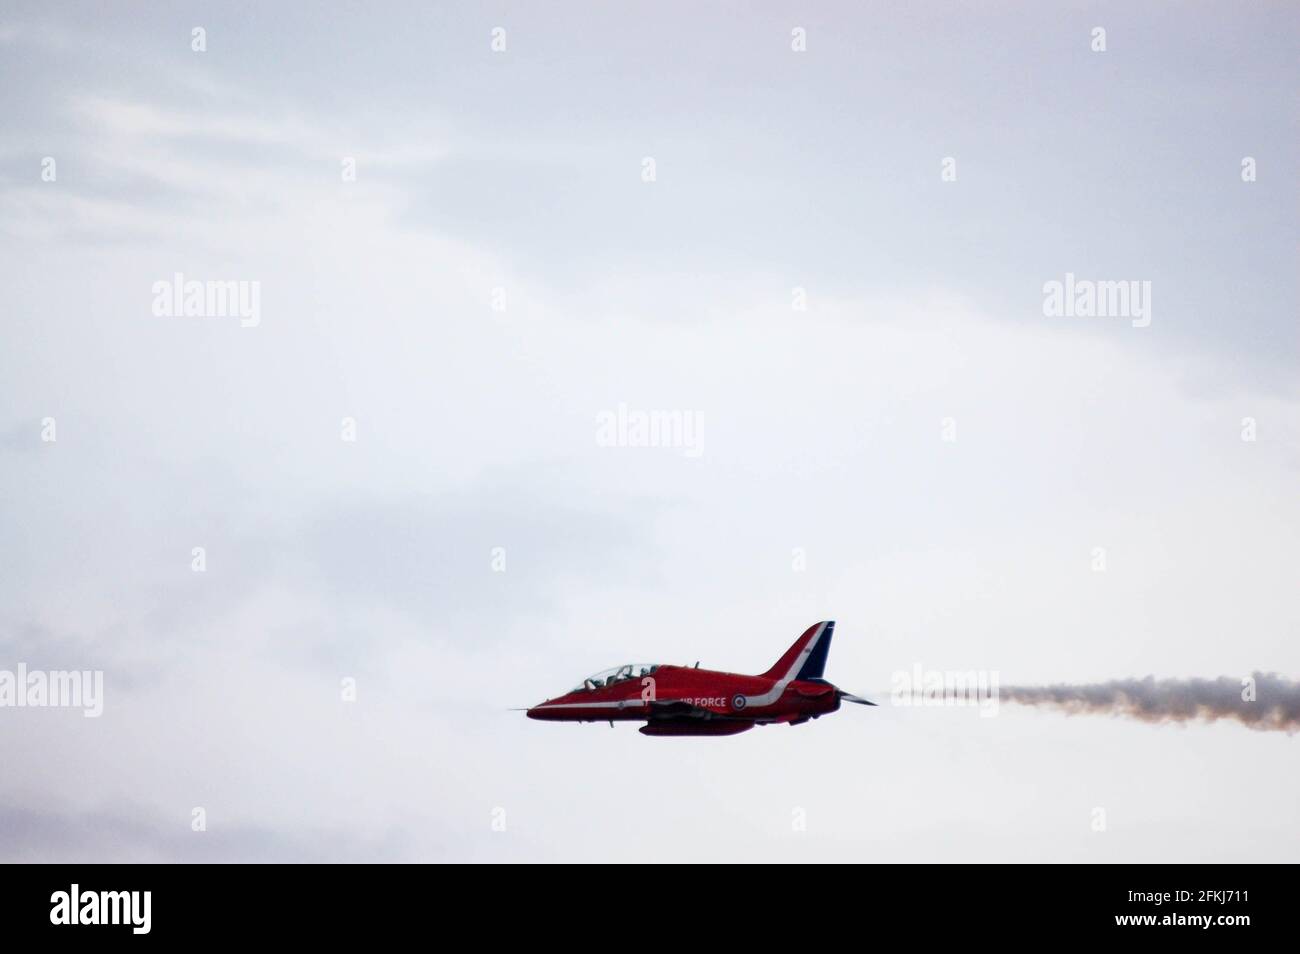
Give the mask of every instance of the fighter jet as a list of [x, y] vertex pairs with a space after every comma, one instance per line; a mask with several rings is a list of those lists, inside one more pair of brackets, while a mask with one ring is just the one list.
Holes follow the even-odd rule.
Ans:
[[835, 624], [830, 620], [810, 626], [766, 673], [747, 675], [662, 664], [626, 664], [592, 675], [571, 691], [526, 710], [529, 719], [577, 722], [645, 721], [639, 732], [653, 736], [722, 736], [738, 734], [759, 725], [775, 723], [800, 724], [838, 710], [842, 701], [872, 706], [872, 702], [838, 688], [822, 678]]

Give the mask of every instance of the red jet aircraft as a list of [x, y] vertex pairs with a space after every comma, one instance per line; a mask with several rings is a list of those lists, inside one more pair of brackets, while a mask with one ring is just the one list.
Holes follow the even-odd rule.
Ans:
[[551, 721], [645, 721], [639, 732], [656, 736], [721, 736], [742, 733], [757, 724], [782, 723], [796, 725], [838, 710], [842, 700], [865, 705], [876, 704], [840, 689], [822, 678], [835, 624], [829, 620], [809, 627], [768, 672], [755, 676], [668, 665], [627, 664], [593, 675], [572, 691], [527, 710], [528, 718]]

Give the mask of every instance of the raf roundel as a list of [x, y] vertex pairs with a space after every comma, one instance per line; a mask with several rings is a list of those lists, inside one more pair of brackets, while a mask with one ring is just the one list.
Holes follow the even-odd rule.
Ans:
[[747, 698], [742, 694], [736, 694], [731, 701], [733, 709], [738, 710], [743, 710], [747, 704]]

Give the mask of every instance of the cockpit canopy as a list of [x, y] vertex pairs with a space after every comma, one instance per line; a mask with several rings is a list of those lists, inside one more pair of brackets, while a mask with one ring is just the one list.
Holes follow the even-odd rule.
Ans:
[[652, 674], [659, 668], [659, 664], [633, 663], [614, 667], [600, 672], [588, 677], [572, 691], [581, 691], [610, 686], [631, 679], [639, 679]]

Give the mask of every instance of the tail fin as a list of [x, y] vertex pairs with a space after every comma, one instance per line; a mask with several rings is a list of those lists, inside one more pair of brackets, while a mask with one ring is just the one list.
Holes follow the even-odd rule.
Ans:
[[763, 674], [767, 678], [786, 681], [816, 679], [822, 678], [835, 625], [834, 620], [815, 624], [805, 631], [776, 663], [773, 667]]

